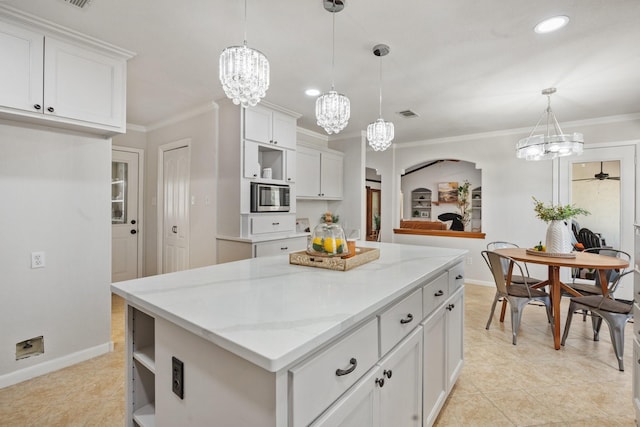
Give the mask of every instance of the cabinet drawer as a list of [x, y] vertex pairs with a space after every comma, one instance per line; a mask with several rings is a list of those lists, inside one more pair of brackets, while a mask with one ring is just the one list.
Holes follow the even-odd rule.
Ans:
[[380, 356], [384, 355], [399, 342], [412, 330], [418, 325], [422, 319], [422, 289], [418, 289], [388, 309], [379, 316], [380, 328]]
[[460, 263], [453, 267], [449, 271], [449, 294], [452, 294], [459, 288], [464, 284], [464, 267], [462, 263]]
[[286, 254], [291, 252], [305, 250], [306, 248], [307, 238], [304, 236], [294, 238], [282, 239], [257, 243], [255, 245], [255, 257], [271, 256], [273, 255]]
[[293, 231], [295, 228], [295, 216], [266, 215], [256, 217], [251, 218], [251, 234], [260, 234]]
[[290, 407], [291, 425], [296, 426], [306, 426], [348, 389], [378, 361], [378, 336], [377, 319], [374, 318], [361, 327], [341, 339], [322, 352], [289, 370]]
[[423, 287], [423, 311], [424, 317], [428, 316], [443, 302], [448, 298], [449, 294], [449, 284], [448, 286], [449, 276], [448, 272], [446, 271]]

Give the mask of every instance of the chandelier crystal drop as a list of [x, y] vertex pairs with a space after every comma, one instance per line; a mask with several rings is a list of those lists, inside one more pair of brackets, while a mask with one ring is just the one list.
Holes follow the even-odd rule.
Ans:
[[333, 133], [337, 134], [347, 126], [350, 115], [350, 100], [344, 95], [338, 93], [333, 89], [323, 94], [316, 99], [316, 112], [317, 124], [323, 128], [329, 134]]
[[380, 44], [373, 47], [373, 51], [374, 55], [380, 57], [380, 75], [379, 98], [379, 111], [380, 117], [374, 122], [368, 125], [367, 130], [367, 139], [370, 147], [375, 151], [383, 151], [391, 146], [394, 135], [394, 127], [393, 123], [385, 121], [382, 117], [382, 57], [387, 55], [390, 51], [389, 45]]
[[323, 128], [330, 135], [333, 133], [337, 134], [347, 126], [350, 115], [350, 101], [346, 96], [335, 91], [334, 86], [333, 79], [335, 59], [335, 14], [344, 9], [344, 0], [323, 0], [323, 6], [327, 11], [332, 13], [333, 28], [332, 37], [332, 66], [331, 70], [332, 76], [332, 81], [331, 90], [324, 93], [316, 99], [316, 114], [317, 124]]
[[[563, 133], [557, 120], [551, 108], [551, 95], [556, 92], [555, 88], [543, 89], [542, 94], [548, 97], [548, 102], [547, 108], [528, 137], [522, 139], [517, 143], [516, 150], [516, 154], [517, 158], [522, 158], [533, 161], [553, 159], [574, 154], [580, 155], [583, 151], [583, 145], [584, 141], [583, 134], [576, 132], [568, 134]], [[535, 134], [537, 128], [546, 116], [546, 134]]]
[[241, 104], [243, 107], [254, 106], [265, 96], [269, 87], [270, 71], [269, 63], [265, 55], [259, 51], [248, 47], [246, 40], [246, 0], [245, 1], [245, 34], [243, 46], [235, 46], [227, 47], [221, 54], [219, 60], [219, 78], [226, 95], [236, 105]]

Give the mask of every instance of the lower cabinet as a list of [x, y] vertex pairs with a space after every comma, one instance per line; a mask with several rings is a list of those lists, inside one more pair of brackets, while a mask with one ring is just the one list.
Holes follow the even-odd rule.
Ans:
[[423, 407], [424, 425], [431, 426], [435, 421], [451, 389], [457, 380], [463, 365], [463, 290], [459, 289], [453, 296], [427, 318], [423, 324], [424, 343], [423, 374]]
[[217, 263], [222, 263], [257, 257], [285, 254], [292, 252], [305, 250], [307, 246], [307, 236], [298, 236], [296, 237], [282, 238], [257, 242], [243, 241], [224, 239], [217, 239]]
[[408, 427], [421, 425], [422, 401], [422, 328], [418, 327], [386, 356], [311, 425], [317, 427], [339, 426], [345, 427], [380, 426]]

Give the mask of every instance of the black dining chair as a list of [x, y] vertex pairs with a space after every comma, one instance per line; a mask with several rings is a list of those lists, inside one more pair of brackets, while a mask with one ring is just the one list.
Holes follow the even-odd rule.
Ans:
[[603, 318], [608, 325], [615, 354], [618, 361], [619, 370], [624, 371], [623, 357], [624, 349], [624, 329], [626, 324], [633, 316], [633, 301], [619, 300], [612, 298], [613, 293], [620, 283], [623, 277], [635, 271], [631, 270], [619, 275], [609, 287], [609, 292], [608, 296], [598, 295], [590, 295], [578, 297], [572, 297], [570, 304], [564, 331], [561, 342], [564, 347], [570, 329], [573, 315], [578, 310], [588, 310], [592, 317], [593, 341], [599, 341], [599, 333]]

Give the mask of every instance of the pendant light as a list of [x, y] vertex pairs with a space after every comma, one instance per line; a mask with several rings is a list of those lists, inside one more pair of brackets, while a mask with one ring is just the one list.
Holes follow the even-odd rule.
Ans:
[[380, 68], [379, 101], [379, 118], [374, 122], [368, 125], [367, 130], [367, 139], [370, 146], [376, 151], [383, 151], [390, 147], [391, 144], [394, 137], [394, 125], [390, 122], [385, 122], [382, 116], [382, 57], [391, 52], [389, 46], [383, 44], [379, 44], [373, 47], [373, 54], [380, 58]]
[[[575, 132], [570, 134], [564, 134], [551, 108], [551, 95], [556, 92], [556, 88], [543, 89], [541, 93], [546, 96], [548, 101], [547, 108], [528, 137], [521, 139], [516, 146], [516, 154], [517, 158], [523, 158], [527, 160], [540, 160], [551, 159], [576, 154], [581, 154], [583, 151], [583, 134]], [[537, 128], [546, 116], [546, 134], [534, 134]]]
[[335, 14], [344, 9], [344, 0], [323, 0], [324, 9], [333, 14], [332, 55], [332, 61], [331, 78], [332, 76], [331, 90], [318, 97], [316, 101], [316, 114], [317, 124], [325, 129], [328, 134], [338, 133], [347, 126], [350, 115], [350, 100], [345, 96], [335, 91], [334, 84], [335, 44]]
[[236, 105], [240, 104], [244, 107], [255, 106], [264, 97], [269, 86], [269, 77], [270, 69], [268, 60], [260, 51], [247, 47], [246, 35], [247, 21], [247, 4], [244, 0], [244, 41], [242, 46], [232, 46], [225, 49], [220, 56], [219, 63], [219, 77], [226, 95]]

